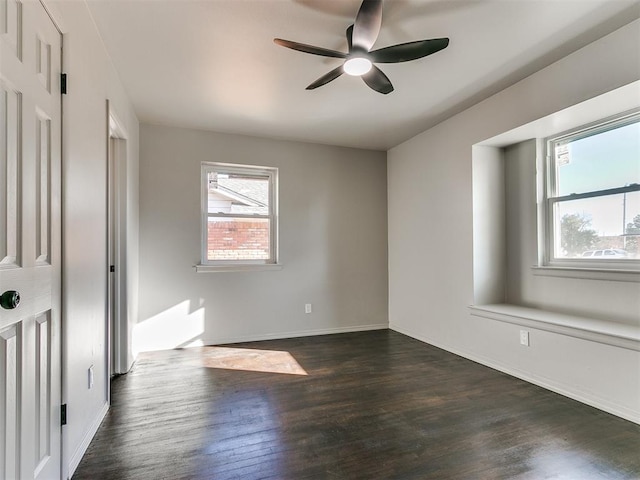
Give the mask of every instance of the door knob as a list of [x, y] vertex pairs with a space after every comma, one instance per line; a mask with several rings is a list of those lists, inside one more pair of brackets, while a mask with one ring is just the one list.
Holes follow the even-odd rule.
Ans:
[[0, 297], [0, 306], [5, 309], [15, 309], [20, 302], [20, 294], [16, 291], [12, 290], [8, 290], [3, 293]]

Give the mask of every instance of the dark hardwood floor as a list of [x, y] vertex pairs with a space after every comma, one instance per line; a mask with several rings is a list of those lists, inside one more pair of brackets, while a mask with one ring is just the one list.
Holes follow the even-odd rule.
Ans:
[[553, 479], [640, 479], [640, 426], [618, 418], [397, 333], [385, 330], [148, 353], [141, 356], [131, 372], [112, 381], [112, 407], [72, 479], [214, 479], [218, 480], [299, 479]]

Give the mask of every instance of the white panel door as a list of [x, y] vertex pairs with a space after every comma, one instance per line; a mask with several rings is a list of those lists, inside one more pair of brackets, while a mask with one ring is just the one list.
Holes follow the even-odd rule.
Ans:
[[61, 437], [60, 414], [61, 392], [60, 272], [61, 192], [61, 99], [60, 91], [61, 37], [39, 0], [0, 0], [0, 479], [59, 479], [61, 468]]

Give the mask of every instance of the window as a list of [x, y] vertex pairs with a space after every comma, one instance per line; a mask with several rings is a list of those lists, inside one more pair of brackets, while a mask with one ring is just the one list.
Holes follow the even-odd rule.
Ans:
[[213, 163], [202, 163], [202, 227], [203, 231], [202, 264], [212, 266], [251, 265], [277, 264], [277, 169], [273, 168]]
[[635, 269], [640, 267], [640, 114], [634, 113], [564, 134], [547, 140], [546, 237], [546, 261], [549, 265], [603, 268], [630, 268]]

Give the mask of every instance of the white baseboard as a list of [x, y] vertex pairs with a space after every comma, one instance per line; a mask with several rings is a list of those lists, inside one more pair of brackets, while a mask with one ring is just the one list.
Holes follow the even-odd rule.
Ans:
[[93, 438], [97, 432], [109, 409], [109, 404], [107, 401], [102, 407], [94, 421], [85, 434], [82, 441], [74, 453], [69, 461], [68, 470], [68, 478], [70, 479], [75, 472], [82, 458], [86, 452]]
[[640, 425], [640, 411], [633, 410], [600, 397], [591, 393], [572, 388], [551, 379], [514, 368], [495, 359], [464, 351], [436, 342], [429, 338], [390, 323], [390, 329], [467, 359], [507, 374], [580, 402]]
[[252, 335], [233, 337], [215, 337], [203, 339], [204, 345], [214, 345], [239, 343], [279, 339], [293, 338], [344, 333], [388, 329], [390, 325], [386, 324], [376, 324], [352, 326], [328, 328], [286, 332], [282, 332], [270, 334]]

